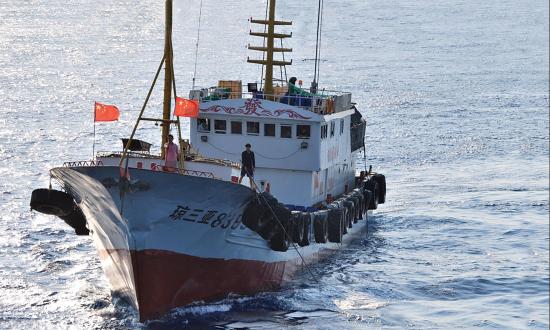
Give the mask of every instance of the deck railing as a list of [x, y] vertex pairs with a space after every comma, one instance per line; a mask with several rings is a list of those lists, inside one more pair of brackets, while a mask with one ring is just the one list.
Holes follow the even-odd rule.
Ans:
[[289, 95], [284, 89], [279, 93], [269, 94], [265, 94], [261, 92], [233, 92], [223, 88], [208, 88], [210, 89], [195, 90], [190, 92], [190, 98], [198, 100], [202, 102], [217, 101], [227, 99], [248, 99], [253, 98], [270, 100], [281, 103], [299, 107], [318, 114], [330, 114], [348, 110], [352, 108], [351, 97], [351, 93], [338, 91], [326, 90], [321, 90], [316, 94], [311, 96]]
[[104, 166], [103, 162], [100, 160], [95, 161], [91, 160], [87, 160], [89, 161], [81, 161], [69, 162], [65, 162], [63, 163], [63, 167], [83, 167], [100, 166]]

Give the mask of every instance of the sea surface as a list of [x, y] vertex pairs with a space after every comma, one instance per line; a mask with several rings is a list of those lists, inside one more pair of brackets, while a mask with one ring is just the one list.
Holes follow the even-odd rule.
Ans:
[[[388, 183], [387, 201], [369, 219], [368, 232], [324, 262], [312, 266], [318, 283], [305, 273], [279, 292], [247, 297], [232, 297], [216, 303], [177, 309], [162, 319], [140, 325], [133, 309], [112, 297], [90, 237], [79, 237], [59, 219], [28, 210], [31, 190], [49, 185], [49, 169], [68, 161], [91, 159], [93, 143], [93, 101], [118, 105], [122, 113], [119, 122], [96, 124], [95, 150], [121, 150], [120, 138], [128, 137], [162, 56], [164, 1], [50, 0], [0, 1], [0, 329], [66, 328], [81, 329], [180, 328], [397, 329], [491, 328], [496, 329], [549, 329], [549, 4], [547, 0], [374, 1], [370, 0], [325, 0], [319, 85], [328, 89], [349, 91], [368, 122], [366, 165], [360, 154], [360, 166], [369, 165], [386, 176]], [[246, 45], [262, 43], [249, 35], [249, 17], [262, 18], [265, 13], [265, 1], [203, 1], [196, 84], [207, 88], [220, 80], [258, 81], [261, 68], [245, 62], [247, 57], [258, 58]], [[285, 57], [294, 61], [286, 72], [308, 84], [312, 81], [317, 1], [279, 0], [278, 17], [293, 21], [292, 39], [284, 43], [295, 51]], [[192, 85], [200, 1], [174, 0], [174, 37], [176, 82], [179, 94], [185, 96]], [[137, 135], [159, 147], [160, 128], [145, 123]], [[146, 113], [159, 114], [162, 100], [159, 86], [154, 93]]]

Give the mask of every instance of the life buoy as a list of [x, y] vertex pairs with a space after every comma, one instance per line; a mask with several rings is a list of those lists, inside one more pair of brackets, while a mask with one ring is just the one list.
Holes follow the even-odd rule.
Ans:
[[67, 216], [73, 212], [74, 206], [74, 202], [72, 196], [62, 191], [50, 189], [35, 189], [31, 195], [30, 208], [39, 212], [50, 215], [54, 215], [59, 217], [63, 216]]
[[341, 243], [342, 239], [343, 231], [342, 232], [343, 224], [343, 209], [337, 208], [333, 208], [328, 210], [328, 241], [336, 243]]
[[323, 210], [314, 213], [313, 227], [315, 242], [318, 243], [326, 243], [328, 239], [328, 223], [327, 219], [328, 217], [328, 210]]

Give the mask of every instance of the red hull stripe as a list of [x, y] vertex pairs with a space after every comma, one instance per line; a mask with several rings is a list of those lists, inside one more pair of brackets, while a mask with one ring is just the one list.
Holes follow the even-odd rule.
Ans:
[[[198, 301], [211, 301], [220, 299], [225, 297], [230, 293], [246, 295], [264, 291], [275, 290], [281, 285], [285, 271], [285, 262], [268, 263], [259, 261], [248, 260], [203, 258], [161, 250], [145, 250], [141, 251], [131, 251], [130, 255], [132, 260], [124, 260], [124, 263], [133, 267], [133, 272], [119, 272], [111, 270], [105, 270], [115, 291], [124, 291], [126, 297], [130, 288], [124, 288], [125, 284], [135, 282], [137, 302], [141, 321], [158, 318], [173, 308], [186, 305]], [[102, 258], [106, 257], [119, 262], [128, 258], [128, 251], [122, 250], [109, 250], [99, 254]], [[124, 276], [131, 273], [135, 275], [135, 279], [121, 278], [115, 278], [111, 276]], [[111, 265], [115, 263], [106, 263]]]

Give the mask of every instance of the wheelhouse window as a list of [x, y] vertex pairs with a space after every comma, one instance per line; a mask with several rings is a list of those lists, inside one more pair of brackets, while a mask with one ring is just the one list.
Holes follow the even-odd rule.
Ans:
[[226, 133], [226, 129], [227, 129], [225, 120], [215, 120], [214, 123], [214, 129], [215, 133], [224, 134]]
[[333, 137], [335, 133], [335, 123], [333, 120], [330, 124], [330, 136]]
[[306, 139], [310, 138], [310, 125], [297, 125], [297, 137], [302, 139]]
[[292, 138], [292, 126], [290, 125], [281, 125], [280, 128], [281, 128], [280, 137], [283, 138]]
[[259, 122], [248, 122], [248, 121], [246, 122], [247, 126], [247, 134], [250, 135], [259, 135]]
[[209, 132], [210, 130], [210, 119], [204, 118], [199, 118], [197, 121], [197, 131], [202, 132]]
[[231, 134], [242, 134], [242, 122], [240, 121], [231, 121]]
[[340, 135], [342, 135], [344, 131], [344, 119], [341, 119], [340, 122]]
[[264, 136], [270, 136], [274, 137], [275, 135], [275, 124], [264, 124]]

